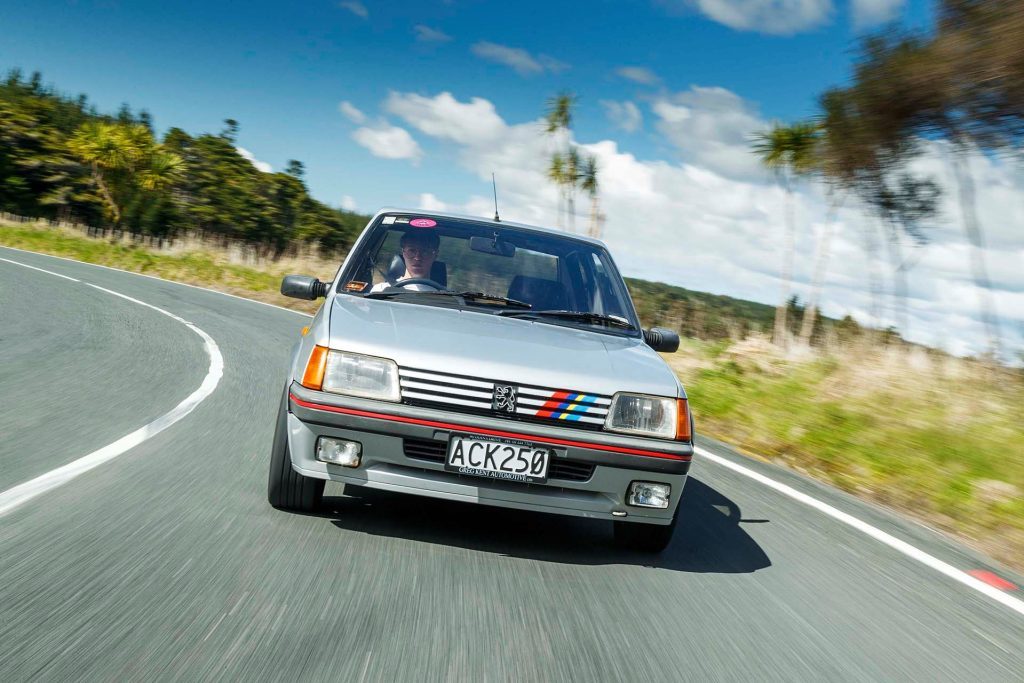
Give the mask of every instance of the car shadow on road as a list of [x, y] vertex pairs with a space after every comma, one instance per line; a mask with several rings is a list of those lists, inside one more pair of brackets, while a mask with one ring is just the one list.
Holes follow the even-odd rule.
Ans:
[[397, 494], [358, 487], [345, 487], [345, 495], [325, 497], [322, 515], [331, 519], [338, 528], [354, 532], [401, 538], [422, 542], [440, 544], [541, 561], [585, 565], [628, 564], [699, 573], [748, 573], [771, 566], [770, 559], [741, 525], [768, 520], [742, 520], [738, 505], [697, 478], [690, 477], [684, 489], [678, 525], [671, 545], [660, 554], [647, 554], [620, 549], [613, 545], [610, 522], [529, 512]]

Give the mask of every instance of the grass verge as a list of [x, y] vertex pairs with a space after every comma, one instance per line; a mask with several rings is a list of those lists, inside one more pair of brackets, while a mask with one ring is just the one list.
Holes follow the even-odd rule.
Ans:
[[687, 388], [699, 431], [731, 443], [747, 454], [785, 465], [901, 512], [953, 535], [1017, 570], [1024, 569], [1024, 424], [1019, 417], [1019, 407], [1024, 404], [1024, 373], [906, 347], [853, 347], [827, 355], [790, 360], [769, 345], [750, 339], [736, 344], [709, 344], [690, 340], [671, 361]]
[[[721, 439], [753, 456], [779, 463], [895, 509], [954, 535], [1014, 569], [1024, 570], [1024, 424], [1018, 413], [1024, 402], [1024, 374], [914, 348], [876, 347], [845, 348], [826, 355], [787, 358], [769, 344], [753, 338], [734, 344], [686, 340], [678, 353], [666, 357], [687, 386], [699, 432]], [[332, 279], [337, 263], [294, 259], [252, 266], [236, 264], [225, 250], [207, 246], [170, 254], [120, 241], [87, 238], [79, 233], [36, 225], [0, 225], [0, 244], [185, 282], [313, 313], [318, 302], [302, 302], [279, 295], [280, 278], [291, 271]]]
[[201, 244], [183, 249], [162, 251], [134, 244], [128, 239], [116, 240], [89, 238], [76, 231], [49, 227], [44, 224], [18, 224], [0, 223], [0, 245], [60, 256], [210, 288], [285, 307], [312, 313], [320, 304], [285, 297], [278, 292], [283, 275], [291, 273], [313, 275], [326, 280], [332, 279], [338, 264], [308, 259], [285, 259], [256, 267], [235, 263], [226, 250]]

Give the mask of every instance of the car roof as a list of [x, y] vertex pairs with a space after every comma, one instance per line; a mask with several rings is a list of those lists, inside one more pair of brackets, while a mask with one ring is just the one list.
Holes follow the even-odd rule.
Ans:
[[601, 240], [591, 237], [567, 232], [562, 230], [503, 220], [499, 221], [484, 217], [440, 211], [426, 211], [422, 210], [396, 207], [385, 207], [376, 212], [371, 220], [371, 224], [383, 215], [397, 214], [419, 216], [433, 218], [447, 218], [471, 221], [483, 224], [490, 224], [497, 228], [510, 227], [571, 239], [597, 245], [607, 250], [607, 245]]

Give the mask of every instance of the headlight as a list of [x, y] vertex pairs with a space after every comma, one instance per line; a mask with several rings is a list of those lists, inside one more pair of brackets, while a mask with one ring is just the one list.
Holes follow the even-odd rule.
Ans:
[[321, 390], [341, 394], [396, 402], [400, 400], [400, 393], [397, 364], [392, 360], [333, 350], [328, 350]]
[[613, 398], [605, 424], [605, 430], [665, 438], [677, 438], [677, 399], [625, 393], [617, 393]]

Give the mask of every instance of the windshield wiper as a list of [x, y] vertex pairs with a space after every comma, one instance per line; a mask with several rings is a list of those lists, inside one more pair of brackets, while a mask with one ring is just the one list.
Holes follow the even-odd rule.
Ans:
[[522, 301], [485, 293], [472, 291], [458, 292], [450, 290], [411, 290], [400, 288], [394, 288], [364, 295], [364, 298], [387, 299], [405, 295], [439, 296], [457, 298], [464, 302], [481, 303], [494, 303], [502, 305], [510, 309], [531, 309], [532, 305]]
[[504, 311], [498, 314], [520, 317], [548, 317], [600, 324], [625, 329], [635, 329], [635, 327], [625, 319], [618, 316], [605, 315], [592, 312], [583, 312], [563, 310], [544, 310], [536, 311], [530, 310], [528, 311]]

